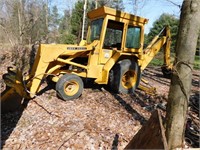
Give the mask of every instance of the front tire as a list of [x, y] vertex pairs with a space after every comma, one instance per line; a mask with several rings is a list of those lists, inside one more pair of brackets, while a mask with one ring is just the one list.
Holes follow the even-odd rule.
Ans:
[[59, 97], [64, 100], [70, 100], [78, 98], [82, 94], [83, 88], [83, 83], [82, 79], [78, 76], [73, 74], [67, 74], [65, 75], [64, 75], [60, 78], [56, 84], [56, 90]]
[[136, 62], [129, 59], [125, 59], [120, 61], [113, 67], [113, 68], [110, 72], [110, 78], [109, 82], [110, 86], [115, 92], [120, 93], [128, 94], [129, 93], [134, 93], [135, 89], [138, 87], [141, 77], [141, 73], [140, 68]]

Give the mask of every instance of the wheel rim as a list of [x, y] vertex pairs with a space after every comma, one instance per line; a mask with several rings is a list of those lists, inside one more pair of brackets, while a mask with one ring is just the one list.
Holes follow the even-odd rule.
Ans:
[[77, 82], [73, 80], [71, 81], [69, 81], [65, 83], [64, 88], [64, 93], [65, 91], [66, 95], [71, 96], [75, 95], [78, 91], [80, 86], [79, 86], [78, 82]]
[[122, 85], [125, 89], [129, 89], [135, 86], [137, 80], [137, 76], [134, 70], [130, 70], [126, 72], [122, 77], [121, 83]]

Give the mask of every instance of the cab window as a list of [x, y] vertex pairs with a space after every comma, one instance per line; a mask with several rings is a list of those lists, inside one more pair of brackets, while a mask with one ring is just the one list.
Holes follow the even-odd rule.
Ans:
[[126, 39], [126, 48], [136, 48], [134, 49], [140, 48], [140, 41], [141, 29], [140, 27], [128, 26], [127, 34]]
[[99, 40], [100, 38], [101, 31], [102, 27], [103, 19], [101, 18], [102, 19], [98, 19], [91, 22], [91, 30], [90, 37], [88, 42], [90, 43], [94, 41], [95, 40]]
[[108, 25], [107, 25], [105, 37], [104, 42], [103, 48], [106, 49], [115, 49], [120, 50], [121, 48], [122, 39], [123, 31], [124, 24], [120, 22], [117, 22], [112, 20], [108, 20]]

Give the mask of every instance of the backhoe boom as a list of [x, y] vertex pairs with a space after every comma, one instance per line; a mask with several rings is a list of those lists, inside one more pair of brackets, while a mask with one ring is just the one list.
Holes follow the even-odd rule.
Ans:
[[168, 69], [172, 68], [171, 67], [170, 56], [170, 51], [171, 37], [170, 30], [168, 26], [166, 27], [164, 27], [159, 34], [155, 36], [151, 42], [144, 50], [144, 54], [142, 59], [141, 70], [144, 70], [152, 60], [159, 51], [160, 51], [162, 47], [164, 51], [164, 62], [163, 67], [164, 67]]

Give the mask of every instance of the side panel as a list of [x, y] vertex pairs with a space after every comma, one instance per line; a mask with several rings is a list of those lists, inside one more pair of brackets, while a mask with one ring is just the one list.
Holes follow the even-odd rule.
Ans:
[[100, 59], [101, 64], [105, 64], [112, 56], [114, 54], [114, 50], [106, 49], [102, 49], [102, 51]]
[[121, 53], [116, 51], [114, 55], [109, 59], [103, 67], [102, 69], [101, 76], [98, 77], [95, 81], [96, 83], [101, 84], [106, 84], [108, 83], [109, 73], [110, 70], [115, 64], [119, 58], [121, 54]]

